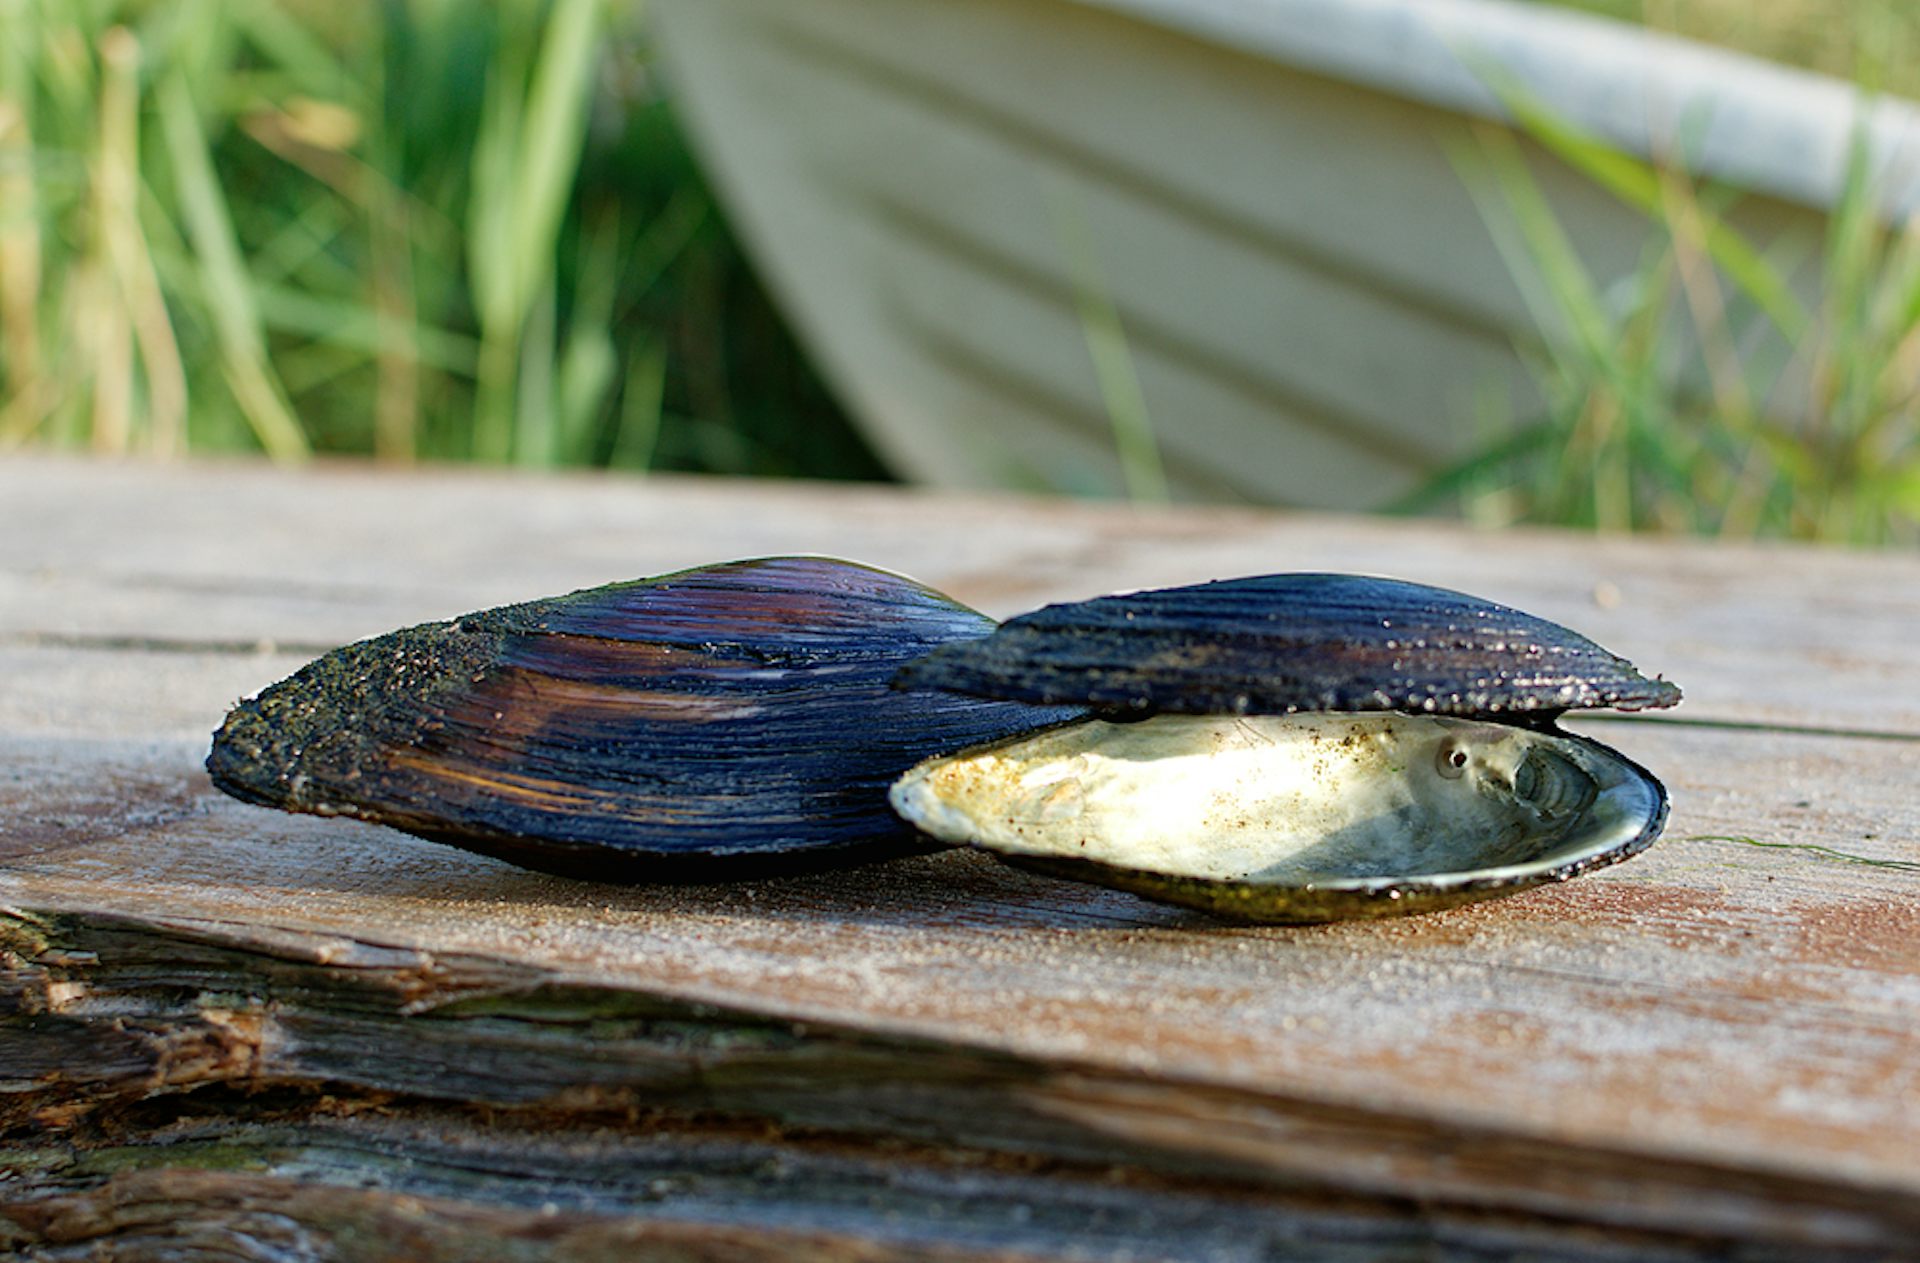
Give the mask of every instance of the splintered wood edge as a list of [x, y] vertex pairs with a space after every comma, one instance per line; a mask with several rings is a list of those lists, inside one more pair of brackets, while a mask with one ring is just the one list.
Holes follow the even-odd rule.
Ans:
[[[171, 1260], [198, 1249], [224, 1253], [237, 1235], [303, 1257], [450, 1258], [522, 1257], [619, 1263], [637, 1257], [844, 1261], [909, 1259], [1020, 1263], [1026, 1260], [1138, 1256], [1146, 1244], [1186, 1257], [1245, 1257], [1250, 1248], [1323, 1258], [1365, 1260], [1410, 1253], [1429, 1258], [1440, 1243], [1476, 1257], [1506, 1257], [1551, 1246], [1556, 1260], [1669, 1259], [1693, 1258], [1700, 1243], [1623, 1230], [1546, 1233], [1532, 1221], [1431, 1207], [1322, 1200], [1225, 1183], [1166, 1180], [1130, 1172], [892, 1145], [873, 1150], [762, 1129], [715, 1144], [686, 1138], [665, 1121], [638, 1137], [631, 1131], [529, 1130], [512, 1121], [411, 1113], [395, 1121], [363, 1117], [254, 1128], [240, 1137], [202, 1122], [167, 1152], [198, 1149], [202, 1167], [179, 1159], [154, 1167], [152, 1148], [130, 1145], [84, 1151], [57, 1177], [32, 1181], [32, 1200], [0, 1200], [0, 1248], [110, 1248], [115, 1260]], [[303, 1170], [298, 1180], [260, 1171], [277, 1151], [299, 1150]]]
[[[113, 1210], [166, 1190], [235, 1217], [267, 1203], [309, 1206], [318, 1227], [396, 1214], [396, 1203], [360, 1202], [329, 1184], [429, 1154], [398, 1133], [336, 1144], [296, 1197], [272, 1177], [224, 1177], [211, 1166], [263, 1170], [321, 1140], [311, 1125], [348, 1126], [361, 1113], [397, 1121], [456, 1110], [505, 1170], [516, 1170], [517, 1151], [486, 1132], [502, 1120], [520, 1136], [572, 1128], [616, 1144], [659, 1135], [663, 1117], [757, 1121], [769, 1136], [828, 1137], [865, 1154], [913, 1143], [946, 1161], [1136, 1173], [1180, 1201], [1223, 1186], [1263, 1200], [1289, 1189], [1382, 1223], [1405, 1214], [1408, 1198], [1438, 1216], [1485, 1216], [1537, 1232], [1639, 1234], [1678, 1257], [1761, 1241], [1811, 1249], [1911, 1247], [1920, 1240], [1920, 1209], [1896, 1193], [1828, 1180], [1585, 1147], [1358, 1108], [862, 1031], [568, 979], [534, 966], [476, 955], [429, 953], [329, 936], [174, 924], [128, 916], [0, 909], [0, 1135], [28, 1141], [0, 1159], [0, 1233], [31, 1244], [141, 1233]], [[514, 1213], [503, 1208], [453, 1216], [436, 1241], [455, 1243], [467, 1220]], [[663, 1203], [652, 1231], [671, 1233], [672, 1205]], [[209, 1145], [171, 1147], [198, 1126]], [[458, 1198], [459, 1189], [423, 1187], [420, 1195]], [[629, 1240], [630, 1213], [606, 1247]]]

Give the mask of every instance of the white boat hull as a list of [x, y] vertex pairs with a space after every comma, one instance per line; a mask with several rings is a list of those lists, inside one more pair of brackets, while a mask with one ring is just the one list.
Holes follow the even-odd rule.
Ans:
[[[1121, 494], [1126, 484], [1081, 308], [1090, 295], [1116, 309], [1170, 485], [1178, 498], [1364, 509], [1407, 495], [1484, 442], [1476, 400], [1526, 410], [1531, 388], [1515, 345], [1532, 337], [1533, 321], [1455, 162], [1459, 144], [1498, 109], [1470, 76], [1435, 74], [1432, 49], [1455, 47], [1427, 19], [1456, 5], [1272, 0], [1236, 5], [1149, 0], [654, 0], [657, 31], [683, 112], [734, 221], [813, 354], [885, 459], [906, 476], [936, 484]], [[1599, 276], [1630, 273], [1648, 237], [1644, 218], [1538, 152], [1538, 178]], [[1820, 229], [1805, 187], [1757, 179], [1740, 216], [1758, 237]], [[1569, 112], [1584, 122], [1617, 123], [1602, 67], [1581, 71]], [[1277, 19], [1311, 9], [1361, 23], [1302, 34]], [[1349, 44], [1406, 35], [1407, 91], [1394, 89], [1395, 47]], [[1747, 150], [1715, 135], [1738, 168]], [[1080, 240], [1098, 272], [1072, 262]], [[1785, 155], [1808, 183], [1804, 153]]]

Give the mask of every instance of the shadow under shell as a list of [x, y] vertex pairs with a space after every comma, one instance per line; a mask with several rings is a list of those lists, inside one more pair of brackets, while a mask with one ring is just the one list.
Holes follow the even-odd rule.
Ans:
[[235, 708], [215, 737], [207, 767], [219, 789], [243, 800], [295, 812], [352, 816], [565, 876], [620, 880], [700, 880], [840, 866], [928, 848], [886, 805], [887, 784], [921, 759], [1061, 722], [1078, 712], [888, 687], [899, 667], [939, 646], [988, 634], [994, 621], [904, 577], [851, 563], [804, 557], [737, 562], [575, 593], [398, 631], [333, 651]]

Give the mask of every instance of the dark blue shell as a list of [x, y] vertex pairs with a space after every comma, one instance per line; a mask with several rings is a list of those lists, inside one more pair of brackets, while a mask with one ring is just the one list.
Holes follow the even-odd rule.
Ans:
[[1305, 710], [1396, 710], [1474, 716], [1606, 707], [1633, 709], [1673, 705], [1681, 695], [1672, 683], [1644, 677], [1625, 660], [1557, 624], [1465, 594], [1397, 580], [1338, 574], [1280, 574], [1141, 592], [1053, 606], [1011, 619], [988, 637], [941, 648], [901, 671], [901, 686], [1039, 703], [1069, 703], [1116, 711], [1203, 713], [1281, 713]]
[[518, 605], [400, 631], [335, 650], [234, 709], [216, 736], [207, 765], [217, 787], [241, 799], [287, 810], [351, 815], [538, 868], [597, 878], [642, 879], [726, 876], [865, 860], [924, 846], [887, 808], [885, 786], [918, 760], [1058, 722], [1075, 713], [888, 687], [899, 666], [939, 646], [987, 635], [993, 621], [915, 582], [864, 566], [818, 558], [775, 558], [716, 566]]

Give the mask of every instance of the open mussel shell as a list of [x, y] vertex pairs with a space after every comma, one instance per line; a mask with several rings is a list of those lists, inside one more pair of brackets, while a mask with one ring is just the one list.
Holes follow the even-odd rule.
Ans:
[[488, 611], [408, 629], [340, 648], [236, 707], [216, 735], [207, 766], [218, 788], [247, 801], [298, 812], [357, 817], [546, 871], [617, 881], [735, 877], [864, 861], [927, 846], [886, 807], [885, 786], [920, 759], [1048, 725], [1076, 713], [888, 687], [899, 666], [941, 645], [987, 634], [992, 620], [904, 577], [847, 562], [797, 556], [720, 565]]
[[1669, 706], [1680, 700], [1675, 685], [1641, 675], [1631, 664], [1562, 626], [1477, 597], [1415, 583], [1356, 575], [1303, 573], [1250, 577], [1053, 605], [1009, 620], [990, 636], [945, 647], [908, 665], [899, 678], [903, 686], [1038, 703], [1071, 703], [1121, 711], [1202, 714], [1391, 710], [1473, 716], [1609, 707], [1628, 709]]
[[890, 791], [896, 810], [933, 838], [982, 848], [1010, 862], [1248, 921], [1309, 922], [1434, 910], [1565, 879], [1633, 855], [1655, 841], [1667, 816], [1667, 793], [1653, 776], [1613, 750], [1555, 728], [1554, 717], [1571, 707], [1672, 705], [1679, 691], [1558, 625], [1466, 595], [1396, 581], [1337, 575], [1279, 575], [1113, 597], [1021, 616], [985, 639], [940, 649], [903, 670], [901, 682], [1046, 702], [1070, 699], [1099, 708], [1096, 717], [923, 762]]
[[935, 839], [979, 847], [1023, 867], [1114, 887], [1236, 919], [1273, 922], [1312, 922], [1436, 910], [1569, 878], [1634, 855], [1655, 841], [1667, 815], [1666, 791], [1641, 767], [1590, 740], [1550, 730], [1422, 715], [1326, 713], [1235, 717], [1167, 715], [1128, 724], [1094, 719], [928, 761], [907, 773], [890, 792], [897, 811]]

